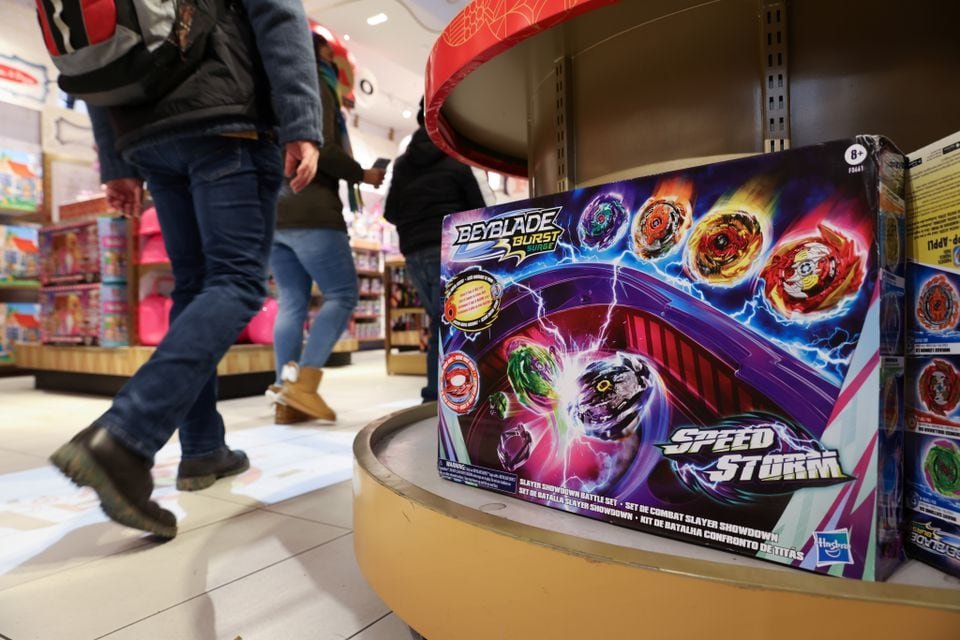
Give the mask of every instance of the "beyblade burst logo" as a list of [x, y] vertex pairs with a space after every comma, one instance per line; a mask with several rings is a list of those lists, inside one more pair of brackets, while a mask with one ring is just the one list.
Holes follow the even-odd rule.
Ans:
[[562, 207], [543, 209], [526, 209], [506, 213], [487, 220], [477, 221], [455, 226], [456, 238], [453, 243], [455, 249], [451, 258], [455, 262], [474, 262], [495, 259], [502, 261], [515, 256], [518, 265], [531, 256], [555, 251], [564, 230], [555, 222]]
[[690, 427], [677, 429], [672, 434], [669, 442], [658, 444], [664, 456], [671, 460], [675, 472], [688, 487], [723, 502], [745, 502], [762, 495], [777, 495], [791, 492], [806, 486], [827, 486], [851, 480], [843, 470], [836, 450], [828, 449], [800, 428], [775, 417], [760, 413], [729, 418], [714, 428]]

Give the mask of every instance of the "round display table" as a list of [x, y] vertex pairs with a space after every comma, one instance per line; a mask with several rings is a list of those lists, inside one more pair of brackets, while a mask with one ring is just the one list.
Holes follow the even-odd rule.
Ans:
[[436, 408], [431, 404], [394, 414], [366, 427], [355, 440], [354, 508], [356, 557], [367, 580], [397, 615], [429, 640], [654, 638], [658, 640], [703, 638], [749, 640], [832, 638], [922, 638], [950, 640], [960, 637], [960, 581], [916, 562], [907, 562], [887, 583], [872, 583], [822, 576], [637, 532], [439, 479], [437, 471]]

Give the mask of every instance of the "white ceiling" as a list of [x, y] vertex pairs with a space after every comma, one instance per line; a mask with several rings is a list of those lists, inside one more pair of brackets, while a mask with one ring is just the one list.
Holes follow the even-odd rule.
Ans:
[[[401, 115], [405, 108], [415, 116], [423, 90], [423, 76], [427, 58], [440, 33], [453, 17], [467, 5], [470, 0], [303, 0], [308, 16], [342, 37], [346, 33], [350, 38], [346, 45], [356, 59], [357, 71], [356, 84], [357, 107], [355, 111], [362, 121], [384, 128], [395, 128], [399, 138], [416, 128], [415, 118], [405, 119]], [[379, 13], [387, 14], [388, 20], [376, 26], [367, 25], [367, 18]], [[365, 77], [373, 86], [373, 96], [367, 96], [360, 91], [359, 84]]]

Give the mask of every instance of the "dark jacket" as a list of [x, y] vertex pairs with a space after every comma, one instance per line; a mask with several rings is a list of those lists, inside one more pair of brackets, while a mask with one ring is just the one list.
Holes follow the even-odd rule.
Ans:
[[338, 101], [330, 87], [322, 79], [319, 83], [322, 110], [323, 136], [325, 143], [319, 154], [316, 177], [313, 182], [297, 195], [285, 189], [278, 206], [277, 228], [319, 228], [338, 229], [346, 232], [347, 228], [343, 218], [343, 204], [339, 196], [339, 183], [341, 179], [353, 183], [362, 181], [364, 170], [345, 149], [343, 136], [337, 123]]
[[208, 55], [191, 77], [152, 106], [89, 109], [98, 148], [103, 181], [126, 177], [138, 177], [137, 171], [120, 155], [163, 139], [256, 130], [272, 130], [276, 122], [280, 144], [300, 139], [321, 142], [319, 103], [316, 73], [312, 73], [313, 52], [302, 3], [298, 0], [235, 0], [211, 37]]
[[406, 254], [441, 245], [442, 218], [450, 213], [485, 207], [482, 193], [470, 168], [444, 154], [429, 138], [422, 126], [415, 132], [407, 149], [396, 161], [383, 216], [397, 227], [401, 252]]

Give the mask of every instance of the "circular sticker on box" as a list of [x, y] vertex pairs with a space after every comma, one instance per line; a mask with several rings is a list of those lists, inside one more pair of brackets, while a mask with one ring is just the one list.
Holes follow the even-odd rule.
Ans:
[[500, 311], [503, 288], [495, 276], [478, 268], [471, 268], [460, 273], [449, 280], [445, 287], [444, 320], [452, 326], [465, 332], [479, 332], [491, 326], [498, 316]]
[[854, 166], [861, 164], [866, 160], [868, 152], [866, 148], [861, 144], [857, 143], [849, 146], [845, 152], [845, 160], [849, 165]]
[[440, 371], [440, 395], [444, 403], [451, 409], [460, 414], [466, 414], [475, 407], [479, 393], [479, 375], [476, 365], [472, 359], [463, 352], [456, 351], [446, 356], [443, 361]]

